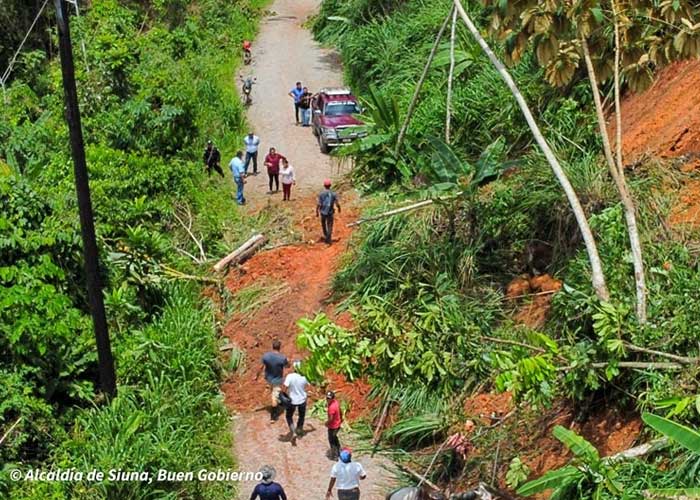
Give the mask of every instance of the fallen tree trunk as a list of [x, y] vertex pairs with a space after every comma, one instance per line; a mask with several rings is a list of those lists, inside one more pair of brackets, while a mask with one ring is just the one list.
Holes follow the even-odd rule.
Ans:
[[214, 271], [219, 272], [225, 269], [229, 265], [235, 263], [239, 263], [250, 257], [265, 241], [265, 237], [261, 234], [257, 234], [248, 240], [234, 251], [223, 258], [213, 266]]

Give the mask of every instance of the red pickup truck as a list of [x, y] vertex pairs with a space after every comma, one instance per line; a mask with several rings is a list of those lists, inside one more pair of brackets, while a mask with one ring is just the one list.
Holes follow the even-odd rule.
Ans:
[[350, 143], [356, 139], [367, 136], [366, 125], [355, 116], [362, 112], [357, 99], [348, 88], [322, 88], [314, 97], [312, 101], [312, 132], [317, 136], [321, 152], [325, 154], [329, 152], [331, 148]]

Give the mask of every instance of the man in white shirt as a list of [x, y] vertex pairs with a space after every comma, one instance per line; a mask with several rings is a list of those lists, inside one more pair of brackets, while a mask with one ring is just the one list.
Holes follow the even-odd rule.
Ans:
[[359, 489], [360, 480], [366, 479], [366, 474], [361, 464], [357, 462], [352, 462], [352, 454], [351, 450], [347, 448], [343, 448], [340, 453], [340, 459], [332, 467], [328, 489], [326, 495], [327, 500], [331, 498], [333, 487], [336, 486], [339, 500], [359, 500], [360, 496], [360, 487]]
[[[287, 375], [284, 381], [284, 390], [290, 398], [291, 402], [286, 409], [286, 421], [289, 427], [291, 435], [291, 443], [295, 447], [297, 435], [302, 435], [306, 410], [307, 398], [306, 387], [308, 386], [308, 382], [306, 378], [298, 372], [301, 362], [297, 360], [292, 363], [292, 372]], [[294, 414], [298, 409], [298, 419], [295, 427], [293, 420]]]
[[253, 175], [258, 175], [257, 166], [258, 150], [260, 143], [260, 138], [251, 131], [244, 139], [246, 153], [244, 169], [245, 167], [245, 175], [248, 175], [248, 169], [251, 159], [253, 163]]

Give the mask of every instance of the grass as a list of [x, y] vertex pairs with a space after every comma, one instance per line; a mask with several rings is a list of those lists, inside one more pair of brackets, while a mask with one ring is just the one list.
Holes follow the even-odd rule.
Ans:
[[286, 282], [281, 283], [262, 280], [263, 281], [257, 281], [251, 285], [240, 290], [233, 296], [228, 305], [228, 310], [229, 314], [234, 314], [237, 319], [244, 325], [263, 308], [272, 303], [286, 294], [291, 290], [289, 286]]

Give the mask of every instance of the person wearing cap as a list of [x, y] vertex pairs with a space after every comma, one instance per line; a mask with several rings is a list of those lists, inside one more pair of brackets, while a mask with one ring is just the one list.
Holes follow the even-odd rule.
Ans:
[[219, 150], [214, 146], [212, 141], [208, 140], [206, 148], [203, 154], [203, 162], [207, 171], [208, 176], [211, 176], [212, 170], [215, 170], [223, 179], [224, 174], [221, 168], [220, 163], [221, 156]]
[[326, 395], [327, 405], [327, 419], [325, 424], [327, 428], [328, 441], [330, 446], [330, 457], [333, 461], [338, 459], [341, 445], [338, 436], [342, 423], [342, 416], [340, 406], [338, 401], [335, 397], [335, 393], [332, 391], [328, 391]]
[[[301, 365], [301, 361], [295, 360], [292, 364], [292, 372], [287, 375], [283, 384], [283, 390], [290, 396], [291, 403], [287, 406], [285, 414], [286, 421], [290, 431], [292, 445], [295, 446], [297, 435], [301, 436], [303, 433], [303, 428], [306, 410], [307, 398], [306, 388], [308, 384], [307, 378], [299, 373], [299, 369]], [[294, 415], [298, 410], [298, 418], [296, 427], [293, 420]]]
[[321, 223], [324, 239], [327, 244], [331, 244], [335, 208], [337, 207], [338, 212], [341, 213], [341, 209], [338, 199], [337, 194], [331, 190], [331, 179], [324, 179], [324, 189], [319, 195], [316, 210], [316, 216], [321, 218]]
[[326, 500], [331, 498], [334, 485], [337, 489], [338, 500], [359, 500], [360, 496], [360, 480], [364, 480], [367, 476], [365, 471], [360, 463], [352, 461], [352, 454], [351, 450], [347, 448], [343, 448], [340, 453], [339, 461], [334, 464], [331, 470], [329, 483], [326, 495]]
[[262, 478], [260, 483], [256, 485], [250, 497], [250, 500], [287, 500], [287, 496], [283, 488], [279, 483], [273, 482], [275, 472], [274, 468], [265, 465], [260, 471]]
[[252, 159], [253, 167], [253, 175], [257, 175], [258, 171], [257, 170], [258, 149], [260, 144], [260, 138], [255, 135], [253, 131], [250, 131], [248, 135], [244, 137], [244, 142], [246, 154], [244, 167], [245, 171], [245, 175], [248, 175], [248, 171], [249, 165]]
[[292, 185], [296, 183], [296, 179], [294, 169], [289, 163], [287, 159], [283, 158], [281, 161], [280, 177], [282, 185], [283, 191], [283, 201], [289, 201], [291, 198], [291, 191]]

